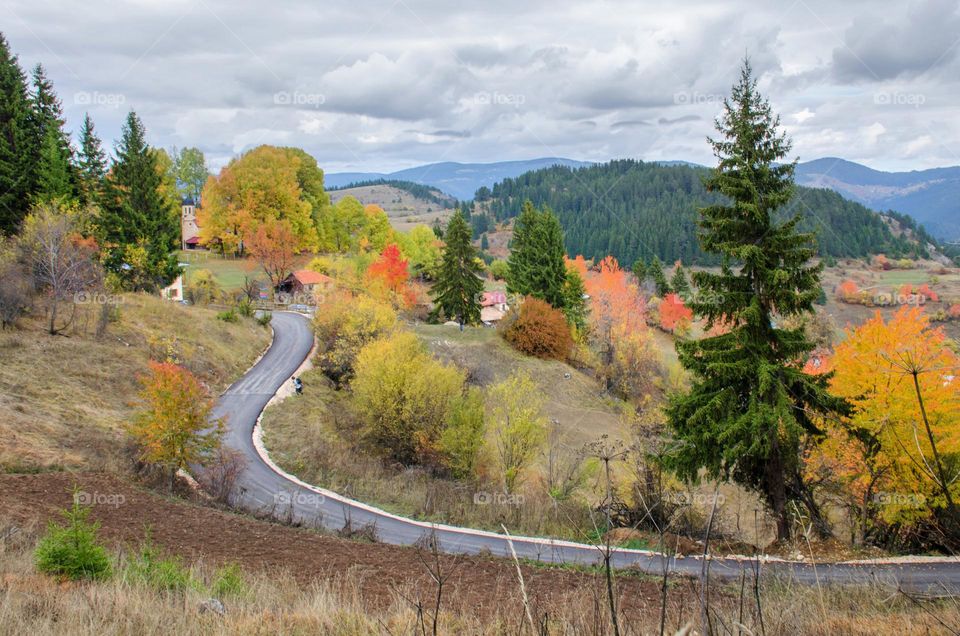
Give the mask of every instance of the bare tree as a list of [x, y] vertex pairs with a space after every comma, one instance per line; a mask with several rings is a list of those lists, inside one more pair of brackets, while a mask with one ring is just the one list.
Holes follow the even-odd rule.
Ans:
[[83, 238], [78, 231], [75, 215], [69, 210], [62, 209], [53, 203], [45, 203], [36, 207], [25, 220], [21, 243], [28, 264], [32, 272], [35, 287], [45, 296], [48, 321], [48, 330], [51, 335], [59, 334], [71, 324], [75, 315], [76, 302], [72, 305], [73, 309], [67, 322], [58, 326], [58, 307], [67, 300], [78, 301], [83, 293], [98, 286], [102, 278], [100, 269], [94, 258], [97, 250], [96, 245], [92, 240]]

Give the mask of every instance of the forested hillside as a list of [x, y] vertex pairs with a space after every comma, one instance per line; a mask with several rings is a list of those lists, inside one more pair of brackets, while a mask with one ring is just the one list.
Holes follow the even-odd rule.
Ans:
[[[655, 255], [668, 263], [680, 259], [687, 263], [715, 264], [717, 260], [701, 251], [696, 235], [697, 209], [720, 200], [719, 195], [708, 193], [700, 181], [707, 173], [707, 169], [678, 165], [669, 166], [632, 160], [618, 160], [608, 163], [576, 169], [559, 166], [533, 171], [496, 184], [489, 196], [485, 191], [481, 205], [499, 222], [517, 215], [524, 200], [528, 199], [538, 206], [546, 204], [556, 212], [564, 229], [568, 253], [599, 259], [611, 253], [623, 263], [631, 263], [638, 258], [648, 259]], [[802, 229], [816, 232], [820, 254], [839, 257], [859, 257], [881, 252], [890, 255], [912, 255], [922, 250], [915, 242], [894, 236], [878, 214], [829, 190], [798, 187], [791, 205], [780, 213], [784, 218], [798, 211], [803, 215]]]

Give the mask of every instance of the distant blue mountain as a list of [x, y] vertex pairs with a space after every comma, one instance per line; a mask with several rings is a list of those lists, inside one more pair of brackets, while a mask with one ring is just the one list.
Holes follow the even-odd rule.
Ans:
[[357, 182], [381, 179], [410, 181], [434, 187], [461, 200], [472, 199], [477, 189], [483, 186], [491, 187], [496, 183], [507, 178], [513, 178], [527, 172], [558, 165], [574, 168], [589, 166], [594, 163], [562, 158], [540, 158], [538, 159], [489, 163], [464, 163], [450, 162], [434, 163], [389, 173], [330, 173], [325, 175], [325, 186], [332, 188], [340, 187]]
[[837, 158], [824, 158], [798, 164], [796, 172], [797, 183], [811, 187], [829, 188], [848, 198], [879, 211], [890, 209], [910, 215], [920, 223], [935, 237], [949, 241], [960, 239], [960, 166], [905, 172], [883, 172], [852, 162]]

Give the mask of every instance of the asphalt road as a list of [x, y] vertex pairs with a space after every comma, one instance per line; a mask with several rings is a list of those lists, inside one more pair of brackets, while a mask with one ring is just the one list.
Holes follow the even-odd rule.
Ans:
[[[259, 415], [278, 389], [289, 380], [312, 349], [313, 337], [309, 321], [297, 313], [273, 312], [274, 339], [272, 345], [254, 367], [221, 396], [214, 413], [215, 417], [226, 416], [228, 425], [223, 444], [239, 451], [246, 457], [247, 463], [238, 480], [233, 506], [246, 511], [308, 526], [338, 531], [348, 524], [355, 528], [373, 526], [378, 540], [387, 544], [412, 545], [434, 536], [443, 552], [455, 554], [490, 554], [503, 557], [511, 556], [510, 541], [502, 534], [421, 522], [394, 515], [282, 474], [265, 456], [258, 453], [254, 440], [254, 431]], [[710, 578], [738, 579], [745, 570], [748, 576], [759, 567], [763, 574], [783, 577], [802, 583], [877, 583], [930, 594], [960, 593], [960, 562], [860, 564], [828, 563], [814, 565], [802, 562], [762, 561], [714, 557], [710, 562]], [[513, 548], [519, 558], [545, 562], [587, 565], [600, 563], [602, 556], [598, 549], [590, 545], [528, 537], [512, 537]], [[653, 574], [662, 574], [665, 565], [672, 574], [700, 575], [704, 560], [695, 556], [666, 557], [660, 554], [638, 550], [615, 549], [611, 561], [616, 568], [635, 568]]]

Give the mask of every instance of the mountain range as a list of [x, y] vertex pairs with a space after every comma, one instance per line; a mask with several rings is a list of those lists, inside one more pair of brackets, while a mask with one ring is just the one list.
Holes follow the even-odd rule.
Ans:
[[[823, 158], [797, 164], [796, 182], [804, 186], [834, 190], [846, 198], [878, 211], [892, 210], [912, 216], [935, 237], [948, 242], [960, 240], [960, 166], [905, 172], [885, 172], [839, 158]], [[488, 163], [465, 163], [449, 162], [433, 163], [389, 173], [354, 172], [326, 174], [325, 179], [327, 187], [342, 187], [352, 183], [381, 179], [408, 181], [434, 187], [461, 200], [470, 200], [481, 186], [491, 187], [505, 179], [515, 178], [525, 173], [553, 166], [576, 168], [591, 166], [595, 163], [564, 158], [549, 157], [537, 159]], [[659, 161], [663, 165], [697, 165], [682, 161]]]

